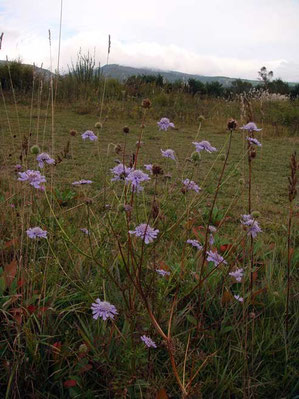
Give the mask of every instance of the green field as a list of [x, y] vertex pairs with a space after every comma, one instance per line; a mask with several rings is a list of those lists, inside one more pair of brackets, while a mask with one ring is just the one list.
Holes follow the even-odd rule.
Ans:
[[[249, 183], [247, 134], [238, 128], [232, 132], [230, 149], [226, 163], [230, 134], [226, 127], [228, 115], [239, 119], [240, 110], [238, 102], [230, 104], [216, 100], [199, 104], [207, 119], [197, 122], [195, 117], [185, 118], [182, 113], [165, 114], [172, 106], [160, 107], [153, 102], [152, 108], [144, 110], [138, 101], [131, 103], [112, 101], [105, 104], [101, 128], [94, 128], [99, 116], [98, 108], [57, 104], [55, 109], [8, 104], [0, 112], [1, 145], [0, 154], [1, 257], [0, 286], [1, 326], [0, 355], [1, 359], [0, 396], [4, 398], [222, 398], [297, 398], [299, 393], [298, 376], [298, 295], [296, 291], [296, 266], [298, 262], [298, 228], [295, 199], [292, 203], [293, 217], [288, 249], [290, 158], [299, 141], [291, 128], [259, 120], [263, 130], [255, 135], [262, 144], [251, 161], [252, 175]], [[164, 172], [143, 183], [144, 190], [137, 195], [124, 181], [111, 182], [111, 169], [120, 161], [128, 166], [137, 156], [136, 167], [146, 173], [144, 164], [159, 165]], [[40, 170], [47, 180], [44, 193], [17, 179], [16, 164], [22, 164], [22, 170], [38, 170], [33, 145], [39, 145], [38, 152], [48, 152], [57, 163]], [[113, 320], [93, 320], [90, 306], [98, 298], [113, 304], [119, 312]], [[248, 196], [249, 184], [251, 188], [251, 211], [262, 230], [252, 241], [240, 223], [241, 215], [248, 214]], [[128, 232], [143, 223], [159, 230], [157, 238], [149, 245]], [[25, 231], [35, 225], [48, 231], [47, 239], [30, 240]], [[222, 255], [226, 262], [216, 267], [202, 255], [209, 249]], [[217, 152], [201, 151], [198, 160], [193, 143], [208, 140]], [[165, 132], [158, 129], [157, 122], [164, 116], [170, 117], [176, 127]], [[186, 177], [201, 186], [199, 193], [181, 190]], [[236, 282], [228, 273], [238, 268], [244, 268], [243, 282]], [[81, 134], [87, 130], [95, 131], [98, 141], [82, 141]], [[286, 319], [288, 255], [290, 264], [288, 324]], [[139, 338], [144, 335], [153, 338], [157, 347], [149, 349]], [[175, 150], [176, 160], [162, 158], [160, 149]], [[195, 238], [205, 248], [200, 252], [185, 242]], [[215, 225], [214, 243], [208, 244], [208, 225]], [[71, 183], [83, 179], [93, 180], [93, 184], [74, 187]], [[170, 273], [167, 277], [157, 274], [157, 268]], [[236, 300], [233, 295], [244, 297], [243, 303]], [[128, 135], [123, 132], [124, 125], [130, 128]], [[88, 235], [81, 232], [82, 227], [90, 230]], [[131, 205], [130, 212], [124, 210], [124, 205]], [[143, 143], [137, 151], [139, 139]]]

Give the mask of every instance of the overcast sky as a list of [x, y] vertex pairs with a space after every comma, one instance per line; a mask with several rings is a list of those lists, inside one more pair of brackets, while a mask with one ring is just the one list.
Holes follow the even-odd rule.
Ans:
[[[96, 54], [96, 61], [104, 65], [106, 61], [108, 34], [111, 35], [112, 44], [109, 63], [141, 67], [150, 67], [213, 76], [217, 75], [256, 79], [258, 70], [263, 66], [274, 72], [274, 77], [299, 82], [299, 0], [130, 0], [63, 0], [61, 55], [61, 67], [67, 72], [67, 65], [76, 60], [77, 51], [81, 48], [83, 53], [89, 51]], [[0, 59], [14, 59], [20, 57], [23, 62], [35, 64], [50, 68], [50, 53], [47, 30], [51, 29], [52, 41], [52, 57], [53, 71], [57, 65], [60, 9], [60, 0], [0, 0], [0, 33], [4, 32]]]

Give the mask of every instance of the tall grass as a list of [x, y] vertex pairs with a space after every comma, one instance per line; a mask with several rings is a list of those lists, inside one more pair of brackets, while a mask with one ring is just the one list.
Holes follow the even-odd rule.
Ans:
[[[274, 166], [287, 164], [290, 149], [295, 139], [275, 141], [267, 124], [267, 108], [262, 108], [266, 132], [263, 138], [263, 159], [257, 147], [251, 179], [247, 179], [250, 163], [241, 171], [243, 160], [252, 155], [253, 147], [245, 145], [238, 129], [226, 129], [224, 122], [228, 116], [240, 115], [240, 105], [236, 102], [196, 97], [181, 92], [168, 94], [157, 88], [150, 101], [111, 94], [108, 80], [103, 111], [106, 121], [97, 132], [98, 142], [82, 140], [81, 132], [94, 129], [104, 83], [100, 76], [95, 76], [92, 58], [80, 58], [69, 74], [69, 90], [77, 90], [78, 103], [69, 107], [64, 102], [66, 90], [59, 81], [55, 114], [55, 150], [51, 142], [51, 121], [48, 110], [50, 98], [47, 90], [33, 86], [28, 109], [16, 101], [17, 109], [5, 101], [7, 93], [3, 92], [1, 164], [1, 268], [0, 272], [1, 332], [0, 350], [1, 356], [0, 393], [5, 398], [35, 397], [40, 398], [107, 398], [111, 397], [228, 398], [295, 398], [299, 390], [296, 369], [297, 320], [296, 309], [298, 298], [286, 272], [293, 276], [298, 256], [295, 249], [298, 237], [294, 228], [289, 230], [287, 251], [286, 227], [288, 222], [288, 190], [282, 191], [284, 173], [279, 167], [274, 182], [271, 173]], [[148, 174], [150, 180], [143, 183], [139, 193], [122, 173], [119, 180], [112, 181], [111, 169], [119, 164]], [[28, 169], [39, 170], [46, 177], [45, 190], [34, 189], [28, 182], [18, 181], [19, 171], [14, 168], [20, 162], [22, 173]], [[91, 305], [98, 298], [115, 306], [118, 314], [106, 320], [92, 318]], [[263, 231], [253, 239], [248, 233], [248, 228], [240, 223], [241, 215], [248, 213], [258, 222]], [[36, 160], [36, 148], [55, 158], [55, 164], [39, 169]], [[158, 230], [157, 237], [147, 244], [142, 235], [134, 235], [135, 227], [144, 224], [146, 234], [151, 229]], [[158, 131], [157, 120], [166, 114], [177, 127], [166, 131]], [[217, 148], [216, 152], [196, 152], [193, 143], [206, 140]], [[30, 239], [26, 231], [37, 226], [47, 231], [47, 238]], [[161, 157], [161, 149], [175, 150], [175, 160]], [[148, 348], [140, 338], [144, 335], [152, 339], [157, 347]], [[253, 100], [251, 108], [258, 122], [260, 106]], [[240, 282], [230, 274], [241, 268], [245, 271]], [[83, 179], [93, 180], [91, 184], [73, 186], [72, 182]], [[184, 180], [194, 181], [202, 189], [193, 191]], [[277, 191], [287, 199], [276, 206]], [[87, 112], [80, 112], [80, 108], [83, 100], [87, 102]], [[287, 297], [288, 309], [287, 328], [285, 322], [285, 306]], [[210, 260], [214, 252], [219, 255], [219, 263]], [[151, 174], [143, 164], [153, 164]], [[274, 208], [281, 213], [275, 218], [272, 214]], [[192, 245], [186, 240], [197, 240], [197, 246]], [[21, 133], [14, 138], [18, 125]], [[117, 82], [116, 90], [125, 88]]]

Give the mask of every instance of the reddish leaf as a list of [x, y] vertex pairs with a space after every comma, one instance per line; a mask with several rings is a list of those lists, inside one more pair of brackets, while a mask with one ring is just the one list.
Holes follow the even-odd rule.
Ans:
[[37, 307], [33, 305], [29, 305], [27, 308], [28, 312], [31, 314], [33, 314], [37, 309]]
[[72, 379], [68, 380], [66, 380], [63, 385], [64, 385], [64, 387], [68, 388], [73, 387], [77, 385], [77, 381]]
[[259, 295], [267, 291], [267, 287], [263, 287], [265, 288], [260, 289], [252, 294], [253, 298], [254, 298]]
[[19, 279], [17, 283], [18, 288], [24, 287], [22, 286], [25, 284], [25, 280], [23, 279]]
[[168, 399], [168, 396], [165, 389], [163, 388], [162, 388], [157, 392], [156, 399]]
[[90, 364], [88, 364], [84, 365], [79, 371], [79, 374], [81, 374], [86, 372], [92, 369], [94, 367]]
[[20, 325], [22, 321], [23, 310], [20, 308], [14, 308], [10, 309], [10, 312], [13, 316], [16, 322], [16, 323]]
[[6, 288], [9, 288], [13, 281], [16, 275], [17, 271], [17, 262], [18, 261], [14, 260], [12, 262], [4, 267], [4, 272], [3, 274], [5, 281]]
[[17, 243], [17, 238], [16, 240], [15, 238], [5, 243], [4, 246], [5, 249], [9, 248], [13, 246]]
[[221, 298], [222, 305], [224, 305], [228, 303], [232, 300], [232, 296], [230, 292], [228, 290], [224, 290], [223, 292], [222, 299]]

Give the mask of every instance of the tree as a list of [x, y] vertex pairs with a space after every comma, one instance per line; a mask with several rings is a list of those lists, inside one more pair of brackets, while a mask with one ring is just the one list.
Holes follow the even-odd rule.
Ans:
[[268, 72], [266, 67], [264, 65], [258, 72], [258, 79], [263, 82], [263, 83], [266, 88], [273, 77], [273, 71], [270, 71]]
[[231, 84], [230, 90], [234, 93], [236, 94], [240, 94], [246, 92], [247, 92], [253, 87], [251, 83], [240, 79], [235, 79]]
[[189, 91], [193, 96], [197, 93], [203, 94], [206, 92], [205, 87], [205, 85], [200, 81], [192, 78], [188, 80], [188, 87]]
[[277, 79], [270, 82], [268, 84], [268, 88], [270, 93], [277, 93], [285, 95], [289, 94], [290, 90], [289, 84], [285, 82], [281, 79]]

